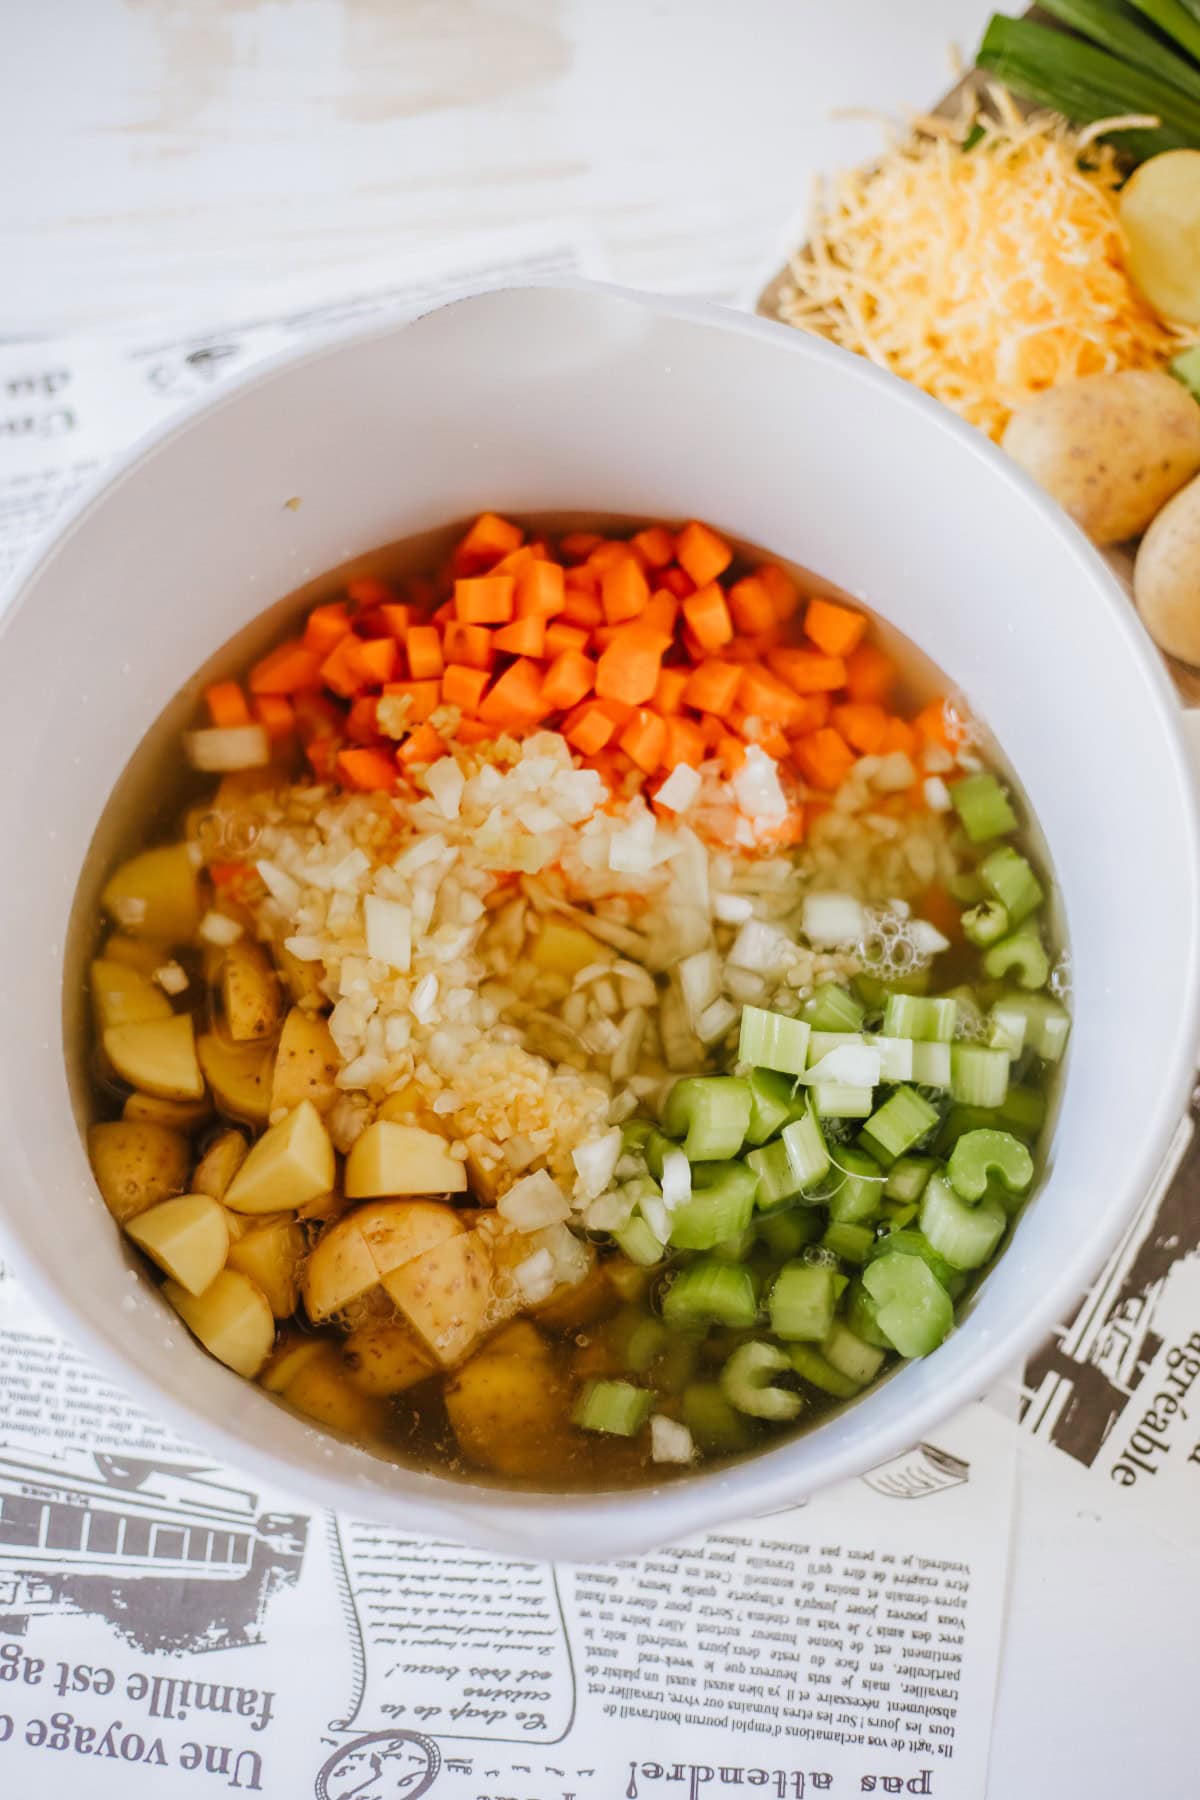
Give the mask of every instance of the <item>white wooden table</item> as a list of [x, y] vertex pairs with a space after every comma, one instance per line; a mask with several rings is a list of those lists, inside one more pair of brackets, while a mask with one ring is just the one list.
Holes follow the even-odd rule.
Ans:
[[[990, 7], [982, 0], [8, 0], [0, 89], [0, 337], [169, 319], [198, 323], [235, 313], [248, 286], [345, 267], [348, 275], [384, 254], [467, 241], [482, 230], [534, 221], [581, 223], [592, 231], [614, 279], [643, 285], [739, 292], [767, 265], [785, 222], [803, 204], [813, 172], [866, 155], [878, 140], [870, 122], [833, 116], [838, 108], [918, 109], [948, 85], [950, 44], [972, 47]], [[992, 1759], [993, 1800], [1193, 1800], [1200, 1788], [1191, 1735], [1200, 1557], [1131, 1540], [1063, 1502], [1040, 1472], [1028, 1467], [1019, 1484], [1012, 1596]]]

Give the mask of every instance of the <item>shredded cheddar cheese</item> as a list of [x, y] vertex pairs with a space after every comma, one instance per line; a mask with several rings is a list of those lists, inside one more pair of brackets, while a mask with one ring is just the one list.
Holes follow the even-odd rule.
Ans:
[[[842, 172], [827, 191], [818, 189], [808, 244], [793, 259], [779, 306], [782, 319], [858, 352], [925, 390], [998, 439], [1012, 412], [1040, 391], [1077, 376], [1158, 365], [1174, 349], [1174, 336], [1145, 303], [1127, 276], [1115, 195], [1122, 176], [1111, 146], [1085, 143], [1062, 120], [1046, 113], [1022, 120], [1007, 93], [992, 93], [998, 115], [922, 120], [873, 167]], [[979, 132], [969, 149], [963, 142], [974, 127]]]

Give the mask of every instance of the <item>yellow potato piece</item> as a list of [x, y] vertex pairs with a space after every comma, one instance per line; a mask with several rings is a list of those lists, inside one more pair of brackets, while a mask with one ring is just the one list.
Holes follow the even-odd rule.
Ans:
[[340, 1312], [353, 1301], [378, 1285], [379, 1273], [373, 1257], [359, 1229], [354, 1215], [347, 1215], [326, 1229], [311, 1252], [303, 1268], [301, 1284], [306, 1311], [314, 1323], [319, 1323]]
[[189, 1329], [212, 1355], [239, 1374], [250, 1379], [256, 1376], [273, 1348], [276, 1325], [266, 1298], [256, 1284], [239, 1271], [223, 1269], [201, 1295], [194, 1296], [172, 1279], [164, 1283], [162, 1291]]
[[539, 1323], [553, 1331], [568, 1332], [579, 1330], [607, 1316], [616, 1310], [619, 1298], [608, 1277], [605, 1265], [594, 1260], [589, 1272], [580, 1283], [560, 1286], [548, 1299], [532, 1309]]
[[274, 1351], [258, 1378], [260, 1383], [267, 1391], [279, 1394], [283, 1392], [304, 1363], [322, 1354], [328, 1340], [305, 1334], [297, 1330], [284, 1328], [278, 1338]]
[[360, 1206], [351, 1216], [371, 1254], [378, 1274], [382, 1277], [463, 1232], [465, 1228], [452, 1208], [439, 1202], [396, 1200]]
[[212, 1107], [207, 1095], [199, 1100], [187, 1101], [171, 1100], [135, 1091], [127, 1097], [122, 1110], [123, 1118], [129, 1120], [148, 1120], [185, 1131], [191, 1131], [211, 1117]]
[[198, 1100], [205, 1094], [205, 1082], [197, 1056], [193, 1020], [189, 1014], [177, 1014], [165, 1019], [113, 1026], [104, 1032], [102, 1041], [104, 1051], [116, 1073], [141, 1091], [160, 1098], [176, 1100]]
[[128, 1235], [165, 1273], [193, 1295], [199, 1295], [207, 1289], [223, 1267], [230, 1247], [226, 1216], [219, 1204], [209, 1196], [193, 1193], [160, 1202], [127, 1224]]
[[316, 1340], [318, 1351], [303, 1358], [281, 1392], [286, 1403], [318, 1422], [355, 1440], [368, 1442], [385, 1437], [392, 1416], [386, 1400], [366, 1394], [352, 1384], [345, 1368], [339, 1346], [328, 1340]]
[[256, 942], [244, 937], [226, 948], [221, 966], [221, 985], [222, 1003], [229, 1034], [237, 1042], [261, 1041], [274, 1036], [279, 1024], [282, 1011], [279, 980], [265, 951]]
[[429, 1377], [438, 1365], [407, 1326], [399, 1322], [383, 1320], [362, 1325], [348, 1335], [343, 1348], [344, 1363], [349, 1380], [361, 1392], [378, 1396], [387, 1396], [401, 1392]]
[[306, 962], [296, 957], [282, 941], [272, 945], [272, 952], [281, 977], [295, 1003], [309, 1010], [319, 1011], [328, 1003], [320, 985], [325, 973], [324, 964], [320, 962]]
[[1141, 619], [1161, 650], [1193, 666], [1200, 666], [1200, 475], [1171, 499], [1150, 525], [1139, 547], [1134, 568], [1134, 595]]
[[251, 1278], [265, 1295], [276, 1319], [289, 1318], [295, 1313], [299, 1296], [299, 1271], [308, 1248], [304, 1229], [289, 1216], [245, 1230], [231, 1245], [228, 1252], [228, 1264]]
[[1150, 158], [1136, 169], [1122, 190], [1117, 207], [1128, 244], [1127, 265], [1132, 278], [1155, 311], [1168, 320], [1194, 326], [1200, 325], [1200, 151], [1181, 148]]
[[529, 962], [544, 972], [558, 974], [570, 979], [582, 969], [592, 964], [612, 960], [613, 952], [582, 928], [565, 920], [551, 917], [544, 920], [530, 949]]
[[294, 1006], [285, 1017], [274, 1062], [271, 1101], [272, 1115], [281, 1109], [290, 1110], [307, 1098], [322, 1112], [328, 1111], [340, 1094], [335, 1080], [342, 1062], [324, 1017]]
[[186, 1183], [189, 1157], [187, 1141], [180, 1132], [151, 1121], [121, 1121], [92, 1125], [88, 1135], [89, 1156], [100, 1193], [116, 1219], [123, 1224], [165, 1198], [181, 1193]]
[[568, 1410], [568, 1390], [558, 1374], [549, 1345], [528, 1322], [520, 1321], [498, 1333], [448, 1379], [443, 1390], [446, 1408], [462, 1454], [476, 1466], [499, 1474], [548, 1479], [560, 1478], [572, 1455]]
[[165, 1019], [172, 1017], [172, 1008], [164, 992], [153, 984], [145, 973], [114, 960], [98, 957], [90, 966], [90, 988], [97, 1028], [102, 1031], [113, 1026]]
[[108, 880], [101, 894], [102, 907], [126, 933], [139, 938], [155, 938], [174, 945], [192, 939], [200, 922], [201, 911], [196, 872], [189, 845], [182, 843], [145, 850], [121, 865]]
[[307, 1313], [316, 1323], [345, 1310], [351, 1303], [378, 1286], [381, 1277], [463, 1232], [464, 1228], [451, 1208], [434, 1202], [396, 1200], [359, 1207], [326, 1229], [310, 1254], [304, 1270], [302, 1285]]
[[483, 1331], [491, 1296], [491, 1258], [486, 1244], [477, 1231], [456, 1236], [383, 1277], [383, 1288], [442, 1365], [451, 1366], [465, 1356]]
[[225, 1202], [232, 1210], [245, 1213], [259, 1213], [292, 1210], [329, 1191], [335, 1185], [336, 1161], [332, 1144], [318, 1111], [305, 1100], [256, 1142], [226, 1192]]
[[170, 947], [150, 940], [134, 938], [118, 932], [110, 935], [103, 946], [102, 959], [135, 970], [149, 978], [171, 958]]
[[217, 1103], [223, 1111], [254, 1124], [265, 1124], [269, 1116], [273, 1053], [256, 1045], [238, 1046], [228, 1044], [214, 1034], [203, 1034], [197, 1042], [197, 1053], [201, 1068]]
[[208, 1195], [219, 1201], [223, 1199], [229, 1186], [248, 1154], [249, 1145], [242, 1133], [231, 1129], [221, 1133], [208, 1147], [193, 1173], [192, 1186], [194, 1191]]
[[352, 1199], [391, 1195], [414, 1195], [466, 1191], [467, 1185], [466, 1166], [449, 1155], [444, 1138], [422, 1128], [377, 1119], [356, 1141], [346, 1162], [345, 1192]]

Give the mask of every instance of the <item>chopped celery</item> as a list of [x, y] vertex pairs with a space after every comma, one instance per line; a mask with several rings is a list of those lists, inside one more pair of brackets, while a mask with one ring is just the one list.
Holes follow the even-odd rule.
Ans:
[[983, 971], [990, 979], [1004, 979], [1013, 975], [1022, 989], [1035, 990], [1044, 986], [1049, 976], [1049, 960], [1035, 922], [1030, 919], [1018, 929], [990, 946], [983, 954]]
[[827, 1228], [821, 1241], [823, 1246], [832, 1251], [843, 1261], [860, 1265], [866, 1258], [875, 1238], [872, 1226], [850, 1223], [832, 1222]]
[[1005, 906], [995, 899], [988, 899], [981, 902], [963, 913], [962, 920], [963, 931], [969, 942], [979, 948], [985, 948], [1003, 937], [1009, 929], [1010, 923], [1009, 915]]
[[751, 1113], [745, 1141], [752, 1146], [761, 1146], [797, 1113], [799, 1106], [794, 1096], [794, 1083], [790, 1077], [769, 1069], [756, 1068], [751, 1070], [746, 1078], [751, 1093]]
[[812, 1084], [810, 1092], [816, 1112], [820, 1117], [843, 1118], [866, 1118], [871, 1112], [874, 1100], [874, 1088], [866, 1086], [858, 1086], [836, 1081], [819, 1081]]
[[981, 843], [1015, 830], [1018, 822], [1004, 791], [994, 774], [982, 771], [955, 782], [949, 786], [950, 799], [971, 843]]
[[926, 1183], [936, 1164], [933, 1158], [926, 1156], [904, 1156], [894, 1163], [888, 1174], [884, 1191], [885, 1197], [905, 1202], [910, 1202], [919, 1199]]
[[796, 1207], [788, 1210], [758, 1215], [757, 1229], [772, 1256], [779, 1261], [786, 1261], [821, 1235], [821, 1218], [816, 1208]]
[[1167, 365], [1167, 371], [1189, 391], [1195, 399], [1200, 400], [1200, 344], [1193, 344], [1173, 357]]
[[903, 1256], [916, 1257], [926, 1262], [942, 1286], [951, 1291], [957, 1275], [955, 1268], [935, 1250], [920, 1229], [898, 1229], [877, 1239], [870, 1258], [872, 1262], [885, 1256]]
[[1011, 1060], [1017, 1058], [1023, 1051], [1027, 1021], [1023, 1010], [1008, 997], [1003, 997], [994, 1004], [989, 1014], [987, 1040], [990, 1047], [1004, 1050]]
[[884, 1360], [884, 1351], [865, 1342], [839, 1321], [835, 1321], [833, 1328], [821, 1347], [821, 1353], [838, 1370], [861, 1387], [870, 1382], [878, 1372]]
[[1018, 1017], [1023, 1023], [1021, 1047], [1031, 1050], [1045, 1061], [1055, 1062], [1061, 1059], [1070, 1030], [1070, 1018], [1064, 1007], [1048, 995], [1033, 993], [1005, 995], [992, 1009], [993, 1020], [999, 1013], [1015, 1028]]
[[787, 1265], [780, 1272], [769, 1292], [768, 1303], [771, 1328], [778, 1337], [785, 1340], [821, 1342], [832, 1328], [836, 1303], [835, 1270], [829, 1266], [795, 1262]]
[[712, 1247], [712, 1255], [723, 1261], [741, 1264], [745, 1262], [753, 1250], [756, 1240], [756, 1234], [752, 1226], [748, 1226], [734, 1236], [723, 1240]]
[[954, 1044], [951, 1053], [951, 1095], [956, 1102], [972, 1106], [997, 1107], [1007, 1094], [1009, 1076], [1009, 1059], [1005, 1051], [976, 1044]]
[[652, 1121], [642, 1118], [633, 1118], [626, 1121], [621, 1127], [623, 1151], [643, 1154], [647, 1141], [655, 1129]]
[[881, 1221], [890, 1233], [901, 1230], [916, 1217], [919, 1207], [917, 1201], [903, 1202], [884, 1199], [881, 1215]]
[[1005, 1101], [996, 1109], [996, 1123], [1022, 1137], [1035, 1138], [1045, 1121], [1046, 1105], [1045, 1095], [1037, 1089], [1025, 1086], [1010, 1085]]
[[856, 990], [867, 1006], [875, 1010], [884, 1006], [889, 995], [894, 993], [919, 995], [927, 993], [931, 982], [931, 971], [929, 966], [924, 966], [902, 976], [890, 975], [886, 979], [868, 967], [857, 974], [854, 979]]
[[912, 1049], [912, 1080], [915, 1085], [948, 1090], [951, 1084], [952, 1060], [952, 1045], [947, 1042], [914, 1042]]
[[793, 1369], [802, 1379], [826, 1393], [841, 1399], [851, 1398], [860, 1391], [861, 1383], [850, 1378], [832, 1364], [819, 1351], [810, 1345], [797, 1343], [790, 1347], [789, 1354]]
[[700, 1340], [698, 1336], [678, 1333], [669, 1337], [665, 1347], [653, 1364], [652, 1377], [656, 1390], [666, 1394], [681, 1394], [694, 1377], [700, 1351]]
[[738, 1055], [738, 1060], [764, 1069], [795, 1075], [803, 1073], [806, 1063], [811, 1024], [803, 1020], [748, 1005], [742, 1009]]
[[889, 1164], [914, 1146], [938, 1123], [937, 1111], [911, 1087], [905, 1085], [898, 1088], [870, 1118], [864, 1130], [865, 1146], [873, 1155], [878, 1148], [881, 1160]]
[[892, 993], [887, 1001], [882, 1029], [886, 1035], [920, 1041], [949, 1042], [953, 1039], [957, 1012], [957, 1002], [952, 998], [928, 998]]
[[979, 875], [988, 891], [1005, 909], [1014, 928], [1041, 906], [1044, 899], [1044, 892], [1027, 859], [1011, 846], [1003, 845], [990, 853], [979, 866]]
[[670, 1242], [674, 1248], [698, 1250], [711, 1249], [744, 1231], [753, 1214], [758, 1178], [754, 1169], [741, 1162], [721, 1161], [694, 1164], [692, 1171], [693, 1186], [691, 1198], [670, 1214]]
[[749, 1084], [737, 1077], [689, 1077], [677, 1081], [668, 1095], [662, 1113], [662, 1129], [669, 1138], [684, 1138], [683, 1149], [690, 1162], [726, 1159], [735, 1156], [742, 1147], [750, 1120], [751, 1100]]
[[866, 1041], [863, 1033], [856, 1031], [828, 1032], [815, 1030], [810, 1038], [808, 1060], [808, 1071], [814, 1069], [827, 1055], [846, 1046], [863, 1047]]
[[814, 1031], [839, 1033], [847, 1031], [859, 1032], [866, 1012], [862, 1005], [848, 989], [832, 984], [826, 984], [817, 988], [802, 1009], [802, 1016]]
[[864, 1287], [860, 1276], [856, 1276], [851, 1282], [848, 1289], [845, 1310], [845, 1322], [855, 1335], [874, 1347], [887, 1350], [892, 1347], [889, 1341], [878, 1326], [876, 1302]]
[[622, 1347], [622, 1359], [625, 1367], [632, 1373], [645, 1374], [651, 1366], [663, 1353], [670, 1341], [670, 1335], [661, 1320], [640, 1312], [635, 1312], [628, 1317], [618, 1321], [619, 1329], [618, 1334]]
[[1007, 1224], [1005, 1212], [997, 1202], [988, 1198], [972, 1206], [960, 1199], [946, 1181], [936, 1175], [930, 1179], [923, 1197], [920, 1216], [921, 1230], [931, 1245], [954, 1269], [969, 1270], [981, 1267], [991, 1258], [1003, 1235]]
[[877, 1051], [880, 1057], [880, 1081], [889, 1084], [912, 1080], [913, 1042], [909, 1038], [879, 1034], [866, 1034], [865, 1043]]
[[876, 1302], [878, 1325], [902, 1356], [915, 1357], [927, 1354], [943, 1341], [953, 1324], [954, 1312], [952, 1301], [925, 1261], [917, 1257], [889, 1256], [875, 1260], [863, 1273], [863, 1285]]
[[709, 1455], [735, 1454], [749, 1449], [755, 1441], [753, 1431], [746, 1418], [731, 1407], [716, 1382], [692, 1382], [684, 1389], [682, 1400], [683, 1420], [699, 1449]]
[[678, 1148], [674, 1141], [655, 1127], [650, 1133], [644, 1144], [643, 1152], [650, 1175], [658, 1182], [662, 1180], [665, 1156]]
[[613, 1232], [613, 1238], [627, 1259], [641, 1267], [651, 1267], [661, 1262], [665, 1254], [664, 1244], [659, 1240], [644, 1218], [634, 1213], [625, 1226]]
[[754, 1281], [749, 1269], [713, 1260], [697, 1262], [681, 1270], [666, 1291], [662, 1308], [664, 1321], [673, 1329], [715, 1322], [734, 1329], [747, 1329], [757, 1321], [758, 1307]]
[[625, 1437], [633, 1437], [641, 1430], [654, 1406], [656, 1394], [621, 1380], [600, 1380], [586, 1384], [572, 1412], [572, 1422], [584, 1430]]
[[973, 1202], [985, 1197], [993, 1170], [1011, 1194], [1024, 1191], [1032, 1182], [1034, 1170], [1033, 1160], [1028, 1148], [1009, 1132], [980, 1128], [964, 1134], [957, 1142], [947, 1164], [946, 1176], [959, 1198]]
[[792, 1121], [783, 1130], [781, 1140], [794, 1176], [802, 1188], [810, 1188], [823, 1178], [830, 1166], [830, 1159], [820, 1125], [814, 1113], [810, 1109], [800, 1118]]
[[828, 1198], [828, 1215], [833, 1222], [859, 1224], [876, 1219], [884, 1193], [885, 1176], [873, 1159], [860, 1150], [848, 1147], [838, 1149], [836, 1168], [842, 1177]]
[[785, 1146], [781, 1139], [747, 1152], [746, 1162], [758, 1179], [758, 1203], [765, 1209], [799, 1196], [803, 1183], [794, 1168]]
[[949, 878], [947, 885], [948, 891], [954, 899], [964, 906], [970, 906], [984, 899], [984, 888], [975, 873], [965, 871]]
[[773, 1385], [773, 1377], [782, 1373], [793, 1374], [790, 1359], [784, 1351], [764, 1342], [754, 1341], [740, 1345], [728, 1359], [720, 1374], [720, 1389], [725, 1398], [736, 1410], [749, 1416], [779, 1422], [794, 1419], [802, 1409], [803, 1402], [800, 1393]]

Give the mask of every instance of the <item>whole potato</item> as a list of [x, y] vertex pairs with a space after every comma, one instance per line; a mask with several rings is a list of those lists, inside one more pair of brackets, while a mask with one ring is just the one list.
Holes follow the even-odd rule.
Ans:
[[1139, 548], [1134, 569], [1134, 591], [1137, 608], [1150, 634], [1163, 651], [1190, 664], [1200, 665], [1200, 478], [1196, 478], [1175, 495], [1153, 520]]
[[1011, 417], [1002, 439], [1003, 447], [1069, 513], [1097, 545], [1113, 544], [1141, 534], [1168, 500], [1200, 470], [1200, 405], [1175, 381], [1163, 372], [1130, 370], [1111, 375], [1090, 376], [1049, 389]]

